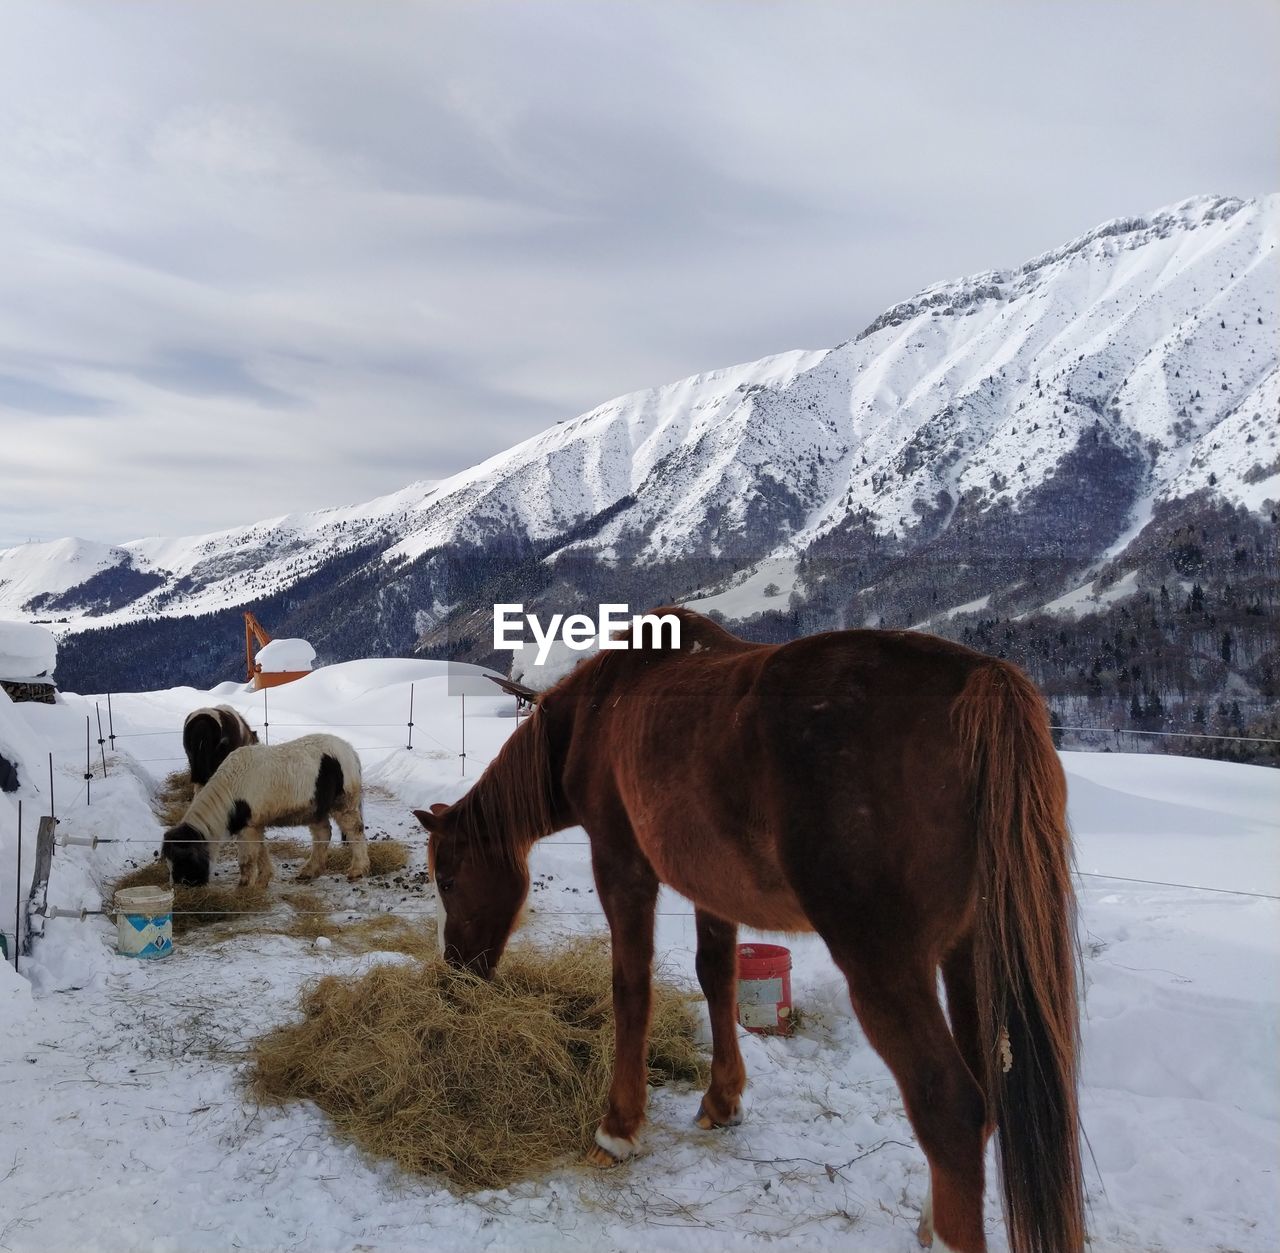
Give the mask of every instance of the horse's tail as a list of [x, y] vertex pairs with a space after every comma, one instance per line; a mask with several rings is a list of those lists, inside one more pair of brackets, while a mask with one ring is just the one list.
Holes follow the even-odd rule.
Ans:
[[996, 1127], [1010, 1253], [1073, 1253], [1084, 1248], [1085, 1218], [1077, 1102], [1078, 1011], [1076, 974], [1079, 960], [1063, 772], [1052, 742], [1046, 708], [1033, 683], [1012, 664], [994, 663], [973, 671], [954, 707], [955, 725], [971, 767], [979, 836], [979, 898], [975, 937], [975, 975], [983, 1054], [989, 1119]]

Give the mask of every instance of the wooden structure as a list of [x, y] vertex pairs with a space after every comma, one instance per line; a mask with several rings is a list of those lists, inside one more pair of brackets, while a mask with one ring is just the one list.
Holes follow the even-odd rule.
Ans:
[[264, 671], [256, 658], [256, 651], [272, 642], [272, 637], [262, 626], [251, 611], [244, 611], [246, 651], [247, 681], [257, 690], [277, 686], [294, 681], [312, 672], [308, 669], [281, 671]]
[[37, 833], [36, 863], [26, 904], [24, 934], [20, 937], [17, 947], [24, 956], [31, 955], [33, 942], [44, 935], [49, 880], [56, 836], [57, 818], [51, 815], [40, 817]]
[[29, 679], [19, 680], [0, 679], [0, 686], [14, 703], [29, 702], [56, 704], [57, 689], [53, 680], [45, 677]]

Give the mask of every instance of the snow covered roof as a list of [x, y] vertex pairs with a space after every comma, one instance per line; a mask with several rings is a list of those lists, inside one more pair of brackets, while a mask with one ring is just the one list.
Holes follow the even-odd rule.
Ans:
[[314, 648], [305, 640], [296, 638], [282, 638], [273, 640], [261, 648], [256, 656], [256, 662], [260, 670], [267, 673], [274, 673], [308, 671], [312, 669], [316, 655]]
[[22, 622], [0, 621], [0, 678], [11, 680], [26, 680], [51, 675], [56, 667], [57, 645], [54, 635], [42, 626]]

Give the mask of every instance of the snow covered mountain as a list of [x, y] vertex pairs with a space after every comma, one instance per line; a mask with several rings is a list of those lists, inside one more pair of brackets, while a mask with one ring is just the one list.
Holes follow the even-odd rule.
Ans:
[[1141, 590], [1138, 562], [1156, 531], [1171, 535], [1208, 509], [1259, 521], [1256, 543], [1275, 545], [1266, 514], [1280, 495], [1280, 253], [1280, 195], [1252, 201], [1200, 196], [1141, 218], [1114, 220], [1017, 268], [935, 285], [888, 310], [857, 337], [826, 351], [796, 351], [617, 398], [441, 483], [419, 483], [368, 504], [280, 518], [211, 535], [104, 546], [72, 539], [0, 551], [0, 616], [52, 618], [71, 632], [269, 603], [275, 629], [311, 635], [332, 660], [360, 647], [400, 653], [422, 637], [444, 651], [470, 631], [495, 579], [513, 580], [531, 600], [555, 587], [568, 598], [683, 599], [738, 619], [785, 609], [795, 626], [942, 623], [965, 613], [1083, 612]]

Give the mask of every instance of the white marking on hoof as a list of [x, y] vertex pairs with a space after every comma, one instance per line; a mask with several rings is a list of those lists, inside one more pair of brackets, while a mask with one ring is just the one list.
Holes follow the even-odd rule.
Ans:
[[932, 1186], [930, 1181], [922, 1207], [917, 1230], [917, 1239], [922, 1248], [929, 1248], [934, 1246], [933, 1217], [932, 1206]]
[[602, 1127], [598, 1125], [594, 1137], [597, 1145], [606, 1152], [619, 1161], [625, 1160], [634, 1154], [636, 1147], [634, 1140], [628, 1140], [615, 1137], [605, 1132]]
[[713, 1119], [707, 1108], [705, 1095], [694, 1118], [694, 1123], [703, 1130], [714, 1130], [737, 1126], [742, 1123], [744, 1116], [742, 1102], [738, 1100], [729, 1115], [723, 1120]]

